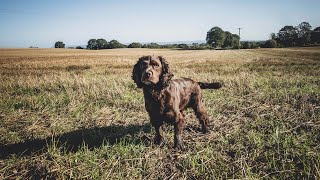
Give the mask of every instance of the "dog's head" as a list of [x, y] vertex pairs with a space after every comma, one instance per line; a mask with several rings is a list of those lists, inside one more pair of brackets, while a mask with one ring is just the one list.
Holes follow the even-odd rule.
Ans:
[[137, 85], [138, 88], [142, 88], [144, 86], [159, 86], [163, 87], [167, 85], [169, 80], [173, 77], [173, 75], [170, 71], [169, 66], [166, 60], [161, 56], [144, 56], [140, 58], [139, 58], [138, 62], [134, 65], [133, 71], [132, 78]]

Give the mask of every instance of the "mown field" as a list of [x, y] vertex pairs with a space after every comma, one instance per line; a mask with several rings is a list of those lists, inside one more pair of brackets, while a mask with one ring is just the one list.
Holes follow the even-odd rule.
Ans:
[[[0, 179], [211, 179], [254, 178], [277, 179], [319, 179], [320, 173], [320, 48], [293, 48], [283, 49], [228, 50], [222, 51], [205, 50], [199, 51], [171, 50], [133, 49], [101, 50], [96, 51], [63, 49], [0, 49]], [[160, 148], [153, 144], [154, 129], [150, 126], [148, 116], [145, 110], [142, 90], [136, 88], [131, 78], [132, 67], [141, 55], [164, 55], [176, 77], [189, 77], [198, 81], [209, 82], [217, 81], [223, 82], [224, 87], [218, 90], [203, 90], [205, 103], [210, 119], [210, 133], [202, 134], [199, 129], [199, 123], [191, 110], [187, 111], [187, 124], [183, 134], [186, 150], [180, 151], [173, 149], [173, 128], [169, 126], [165, 131], [166, 145]]]

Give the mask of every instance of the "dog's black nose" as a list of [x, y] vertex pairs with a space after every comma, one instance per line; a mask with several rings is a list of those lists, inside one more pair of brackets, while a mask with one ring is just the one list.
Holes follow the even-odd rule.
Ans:
[[153, 74], [149, 71], [145, 74], [147, 74], [147, 77], [151, 77], [152, 75]]

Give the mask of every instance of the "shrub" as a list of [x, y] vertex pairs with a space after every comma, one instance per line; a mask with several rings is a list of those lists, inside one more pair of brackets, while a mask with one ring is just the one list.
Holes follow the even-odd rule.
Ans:
[[54, 46], [56, 48], [65, 48], [65, 44], [61, 41], [57, 41]]
[[129, 43], [128, 48], [142, 48], [142, 44], [137, 42], [134, 42], [130, 44]]
[[277, 42], [276, 40], [270, 39], [271, 40], [267, 40], [263, 45], [264, 48], [274, 48], [278, 47]]

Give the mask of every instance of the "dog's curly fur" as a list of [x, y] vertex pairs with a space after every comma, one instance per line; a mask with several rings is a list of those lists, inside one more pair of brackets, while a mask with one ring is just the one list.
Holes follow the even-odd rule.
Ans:
[[[174, 147], [176, 148], [183, 149], [183, 146], [181, 136], [182, 131], [185, 125], [185, 120], [183, 112], [186, 108], [191, 107], [194, 111], [201, 124], [203, 133], [208, 132], [208, 125], [209, 123], [208, 116], [202, 101], [201, 89], [217, 89], [223, 86], [219, 83], [205, 83], [197, 82], [191, 79], [186, 78], [176, 79], [172, 79], [173, 75], [166, 60], [161, 56], [156, 57], [154, 56], [142, 56], [134, 66], [132, 74], [132, 78], [136, 84], [138, 88], [142, 88], [143, 90], [145, 101], [145, 107], [150, 117], [151, 124], [155, 127], [156, 132], [155, 143], [161, 145], [164, 143], [163, 136], [163, 126], [164, 122], [174, 125]], [[160, 77], [156, 78], [160, 80], [155, 83], [144, 83], [143, 81], [146, 71], [152, 71], [155, 66], [146, 63], [146, 62], [156, 61], [160, 60], [161, 64], [157, 65], [159, 73], [161, 71]], [[159, 75], [155, 72], [150, 72], [150, 75], [145, 78], [152, 78], [150, 76], [154, 76]], [[142, 63], [145, 63], [149, 68], [143, 68]]]

